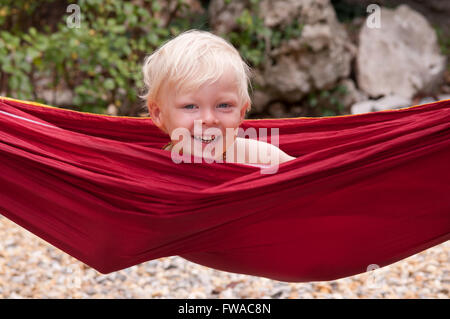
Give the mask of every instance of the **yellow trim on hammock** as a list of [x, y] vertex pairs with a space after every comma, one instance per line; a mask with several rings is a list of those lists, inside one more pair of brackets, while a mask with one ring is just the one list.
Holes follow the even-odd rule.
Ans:
[[140, 117], [122, 116], [118, 116], [103, 114], [94, 113], [77, 111], [75, 110], [61, 108], [47, 105], [35, 102], [30, 101], [20, 100], [12, 98], [0, 96], [0, 101], [3, 100], [8, 100], [23, 103], [29, 104], [35, 106], [51, 108], [60, 110], [73, 112], [77, 113], [88, 114], [98, 116], [109, 117], [126, 118], [147, 119], [151, 117]]
[[[302, 119], [310, 119], [331, 118], [344, 117], [355, 116], [373, 113], [384, 112], [399, 111], [408, 109], [428, 104], [445, 101], [450, 101], [450, 99], [445, 99], [447, 100], [442, 100], [428, 103], [415, 105], [403, 108], [395, 109], [391, 109], [379, 111], [371, 112], [356, 114], [352, 114], [332, 116], [314, 117], [303, 117], [281, 118], [274, 118], [252, 119], [245, 119], [245, 121], [249, 121], [272, 120], [279, 120]], [[23, 102], [28, 104], [36, 106], [52, 108], [60, 110], [93, 115], [98, 116], [109, 117], [124, 118], [147, 119], [151, 119], [151, 117], [140, 117], [122, 116], [118, 116], [103, 114], [94, 113], [77, 111], [69, 109], [65, 109], [30, 101], [20, 100], [12, 98], [0, 96], [0, 100], [7, 100], [19, 102]]]

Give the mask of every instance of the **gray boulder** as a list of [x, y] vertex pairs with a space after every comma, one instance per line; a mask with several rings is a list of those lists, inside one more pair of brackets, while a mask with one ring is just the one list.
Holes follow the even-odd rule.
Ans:
[[[279, 46], [272, 48], [270, 39], [266, 39], [266, 57], [263, 65], [258, 66], [258, 72], [262, 75], [255, 80], [258, 86], [275, 100], [290, 103], [294, 103], [300, 100], [309, 92], [313, 90], [332, 89], [341, 79], [349, 77], [351, 70], [351, 62], [356, 54], [356, 48], [352, 45], [344, 28], [337, 20], [334, 9], [328, 0], [262, 0], [259, 4], [259, 14], [265, 26], [275, 30], [284, 30], [287, 26], [297, 23], [303, 26], [301, 35], [281, 42]], [[236, 21], [245, 8], [250, 8], [249, 1], [236, 1], [212, 0], [209, 9], [209, 14], [212, 30], [219, 34], [223, 34], [239, 30]]]
[[394, 10], [381, 8], [381, 28], [371, 28], [365, 23], [360, 32], [357, 59], [357, 79], [358, 87], [372, 97], [388, 95], [398, 95], [409, 99], [419, 93], [433, 93], [441, 81], [445, 70], [446, 61], [445, 57], [441, 55], [435, 31], [421, 14], [403, 5]]

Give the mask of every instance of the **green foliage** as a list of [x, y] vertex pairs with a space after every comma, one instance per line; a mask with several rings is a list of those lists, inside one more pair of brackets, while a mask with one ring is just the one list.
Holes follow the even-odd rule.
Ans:
[[[11, 14], [20, 12], [21, 16], [30, 19], [41, 10], [36, 1], [18, 0], [7, 0], [0, 12], [0, 33], [0, 63], [1, 67], [0, 90], [13, 97], [37, 100], [36, 81], [43, 78], [53, 79], [47, 84], [46, 89], [54, 90], [64, 85], [74, 93], [73, 105], [69, 106], [85, 111], [102, 111], [111, 103], [128, 110], [137, 106], [139, 90], [142, 86], [141, 68], [144, 57], [168, 39], [178, 34], [188, 26], [195, 27], [192, 17], [179, 14], [187, 5], [185, 0], [177, 0], [176, 7], [172, 12], [168, 12], [169, 21], [163, 20], [160, 16], [163, 9], [156, 0], [145, 0], [139, 5], [135, 3], [115, 0], [90, 0], [68, 1], [62, 5], [61, 17], [43, 26], [39, 25], [28, 26], [22, 21], [12, 18]], [[67, 22], [73, 12], [67, 13], [65, 9], [71, 3], [76, 3], [80, 8], [81, 15], [80, 26], [71, 28]], [[61, 1], [48, 0], [43, 3], [49, 6], [61, 5]], [[40, 101], [46, 103], [54, 103], [54, 101]]]
[[440, 26], [436, 26], [434, 27], [437, 35], [438, 41], [441, 51], [442, 54], [448, 56], [450, 56], [450, 37], [447, 35], [445, 33]]
[[[73, 94], [73, 99], [70, 104], [62, 106], [80, 110], [86, 112], [103, 113], [108, 105], [113, 104], [119, 107], [119, 115], [135, 116], [142, 111], [138, 96], [143, 85], [141, 68], [144, 57], [151, 53], [165, 41], [188, 29], [208, 29], [207, 8], [204, 15], [189, 12], [186, 0], [159, 1], [155, 0], [128, 1], [112, 0], [3, 0], [0, 10], [0, 91], [5, 95], [21, 99], [38, 101], [56, 106], [56, 99], [44, 100], [38, 98], [37, 88], [58, 92], [62, 88], [68, 88]], [[247, 6], [237, 20], [237, 28], [224, 36], [235, 46], [252, 67], [260, 67], [263, 61], [268, 58], [267, 53], [284, 41], [301, 36], [303, 26], [298, 20], [272, 28], [265, 27], [259, 11], [259, 0], [246, 0]], [[308, 102], [312, 109], [321, 104], [324, 100], [335, 109], [340, 108], [335, 92], [331, 91], [313, 92], [308, 97]], [[65, 11], [70, 4], [78, 4], [81, 14], [80, 27], [69, 27], [68, 21], [74, 13]], [[225, 0], [226, 4], [239, 0]]]
[[450, 36], [443, 31], [441, 27], [437, 26], [433, 26], [436, 32], [437, 37], [440, 48], [441, 53], [447, 57], [447, 62], [446, 66], [447, 72], [450, 72]]
[[311, 109], [316, 111], [311, 112], [314, 113], [318, 116], [334, 116], [345, 113], [345, 106], [340, 102], [343, 97], [347, 94], [347, 89], [344, 85], [339, 85], [329, 90], [323, 90], [315, 92], [310, 92], [307, 96], [306, 101], [306, 105]]
[[[277, 28], [269, 28], [264, 26], [264, 22], [259, 13], [259, 4], [260, 0], [250, 0], [250, 9], [244, 9], [243, 11], [236, 21], [238, 25], [238, 30], [230, 32], [231, 33], [225, 35], [231, 43], [237, 47], [242, 55], [253, 67], [257, 67], [266, 59], [265, 52], [269, 51], [271, 48], [279, 46], [281, 42], [292, 38], [301, 36], [303, 25], [298, 22], [298, 20], [295, 20], [289, 25]], [[228, 1], [225, 3], [230, 3], [233, 1]]]

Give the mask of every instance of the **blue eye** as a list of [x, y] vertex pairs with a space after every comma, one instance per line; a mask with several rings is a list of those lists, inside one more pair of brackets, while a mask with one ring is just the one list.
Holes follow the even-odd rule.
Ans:
[[220, 108], [227, 108], [231, 106], [227, 103], [222, 103], [217, 106]]
[[191, 110], [195, 108], [195, 105], [189, 104], [191, 105], [186, 105], [182, 107], [185, 109]]

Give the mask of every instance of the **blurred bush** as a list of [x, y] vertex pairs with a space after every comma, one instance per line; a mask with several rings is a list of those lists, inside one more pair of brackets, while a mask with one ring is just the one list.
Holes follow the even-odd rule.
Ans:
[[[132, 1], [100, 0], [59, 1], [53, 0], [38, 1], [24, 0], [3, 0], [3, 5], [0, 10], [0, 61], [1, 68], [0, 90], [4, 95], [24, 99], [29, 99], [55, 105], [56, 101], [55, 93], [64, 88], [72, 92], [72, 104], [62, 106], [88, 112], [102, 113], [108, 105], [113, 104], [119, 108], [119, 115], [127, 115], [134, 116], [143, 111], [138, 95], [142, 84], [141, 68], [144, 57], [168, 39], [189, 28], [204, 28], [205, 24], [201, 16], [192, 14], [187, 8], [188, 4], [185, 0], [166, 1], [148, 0]], [[79, 6], [81, 15], [80, 27], [71, 27], [76, 20], [72, 19], [74, 11], [66, 12], [67, 7], [74, 2]], [[49, 90], [54, 92], [53, 98], [44, 100], [38, 91]]]
[[[242, 2], [249, 2], [248, 9], [244, 9], [241, 14], [237, 19], [237, 29], [222, 35], [234, 45], [240, 52], [243, 58], [253, 67], [258, 67], [267, 59], [266, 52], [280, 45], [282, 41], [286, 41], [292, 38], [300, 37], [304, 26], [295, 19], [292, 24], [282, 27], [274, 27], [270, 28], [264, 25], [264, 22], [260, 15], [259, 8], [259, 4], [261, 0], [245, 0]], [[225, 2], [232, 2], [230, 0]]]
[[[209, 0], [134, 0], [130, 1], [110, 0], [2, 0], [0, 11], [0, 94], [20, 99], [37, 101], [47, 104], [86, 112], [103, 113], [112, 105], [118, 110], [117, 115], [137, 116], [146, 112], [146, 108], [138, 96], [142, 87], [141, 67], [145, 56], [151, 53], [165, 41], [188, 29], [198, 29], [209, 30], [208, 13]], [[258, 12], [258, 0], [242, 0], [250, 3], [237, 19], [238, 28], [224, 35], [240, 52], [252, 68], [259, 68], [267, 58], [267, 52], [291, 38], [300, 37], [303, 27], [296, 19], [292, 25], [270, 28], [265, 26]], [[323, 115], [332, 115], [344, 112], [339, 100], [333, 97], [342, 95], [338, 87], [329, 91], [311, 92], [304, 103], [313, 115], [318, 103], [333, 113], [322, 110]], [[72, 3], [78, 5], [81, 14], [80, 25], [72, 27], [75, 12], [67, 10]], [[350, 11], [349, 6], [341, 5], [343, 15], [349, 18], [362, 13]]]
[[[72, 1], [50, 0], [35, 1], [29, 0], [4, 0], [0, 12], [0, 63], [1, 67], [0, 82], [0, 93], [12, 97], [80, 110], [85, 112], [104, 113], [106, 108], [112, 104], [118, 108], [120, 115], [135, 116], [146, 111], [138, 97], [142, 84], [141, 68], [144, 57], [152, 52], [165, 41], [185, 30], [194, 28], [208, 30], [208, 1], [197, 2], [203, 4], [202, 13], [193, 11], [191, 6], [193, 1], [185, 0], [138, 0], [126, 2], [117, 0], [86, 0]], [[300, 35], [302, 25], [293, 25], [283, 30], [276, 30], [265, 27], [258, 16], [257, 7], [259, 0], [251, 0], [252, 6], [251, 10], [245, 10], [237, 20], [241, 31], [223, 35], [239, 50], [246, 61], [253, 67], [260, 65], [263, 60], [267, 45], [276, 47], [283, 40]], [[74, 11], [66, 12], [70, 4], [78, 4], [81, 14], [80, 27], [71, 27]], [[59, 105], [58, 98], [64, 90], [71, 92], [70, 102]], [[43, 90], [52, 94], [43, 95]]]

